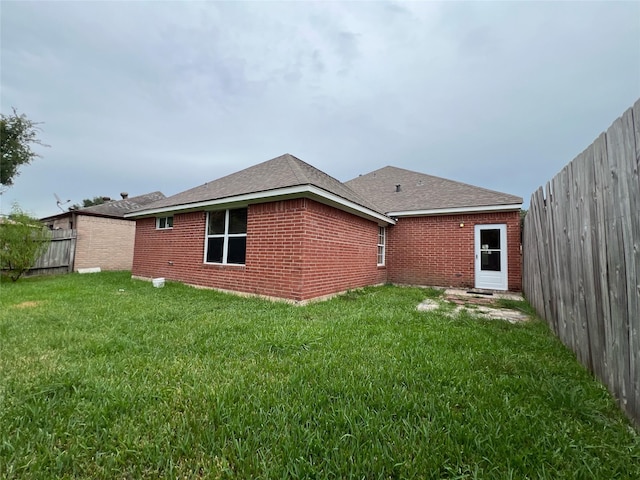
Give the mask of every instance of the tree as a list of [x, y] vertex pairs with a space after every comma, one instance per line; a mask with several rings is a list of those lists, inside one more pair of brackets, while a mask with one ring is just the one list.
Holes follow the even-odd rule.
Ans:
[[523, 242], [525, 218], [528, 212], [529, 211], [525, 209], [521, 209], [520, 214], [520, 229], [521, 239], [521, 243]]
[[14, 204], [11, 214], [4, 218], [0, 218], [0, 270], [9, 272], [10, 279], [17, 281], [21, 275], [32, 267], [40, 256], [47, 250], [50, 239], [50, 232], [44, 224], [22, 211], [17, 204]]
[[13, 185], [14, 178], [19, 175], [19, 166], [31, 163], [32, 160], [40, 156], [31, 149], [32, 145], [48, 146], [40, 141], [37, 136], [39, 130], [38, 126], [39, 124], [28, 119], [24, 114], [19, 115], [14, 107], [12, 115], [8, 115], [0, 114], [0, 150], [1, 154], [0, 167], [0, 184], [7, 187]]
[[78, 204], [74, 204], [69, 207], [69, 210], [77, 210], [81, 208], [86, 208], [92, 206], [99, 205], [104, 203], [107, 197], [99, 196], [97, 196], [92, 199], [83, 199], [82, 202], [82, 207]]

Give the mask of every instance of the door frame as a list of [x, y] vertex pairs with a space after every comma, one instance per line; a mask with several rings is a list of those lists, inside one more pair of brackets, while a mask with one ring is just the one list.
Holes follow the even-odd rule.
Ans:
[[[474, 227], [474, 239], [475, 273], [474, 282], [475, 288], [481, 289], [500, 290], [508, 290], [508, 281], [507, 224], [504, 223], [500, 224], [476, 224]], [[483, 275], [481, 268], [481, 255], [480, 234], [481, 230], [489, 230], [492, 229], [500, 229], [500, 262], [501, 270], [493, 275], [494, 281], [490, 283], [485, 283], [486, 274]]]

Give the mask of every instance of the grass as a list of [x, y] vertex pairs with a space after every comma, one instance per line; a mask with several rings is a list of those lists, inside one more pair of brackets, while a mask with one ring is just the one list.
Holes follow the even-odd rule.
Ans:
[[447, 318], [440, 312], [417, 312], [414, 306], [435, 291], [387, 286], [355, 291], [329, 301], [300, 307], [200, 290], [169, 282], [165, 288], [155, 290], [150, 283], [132, 280], [126, 272], [24, 279], [0, 284], [0, 478], [484, 478], [640, 478], [640, 437], [630, 426], [606, 390], [585, 371], [539, 320], [517, 325], [468, 317]]

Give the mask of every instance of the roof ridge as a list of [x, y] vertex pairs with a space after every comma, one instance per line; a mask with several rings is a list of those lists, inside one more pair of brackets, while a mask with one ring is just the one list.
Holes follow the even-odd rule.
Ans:
[[385, 212], [411, 211], [418, 211], [435, 209], [472, 207], [494, 205], [513, 205], [522, 203], [522, 197], [446, 178], [392, 166], [387, 166], [348, 181], [345, 184], [370, 201], [383, 207]]
[[399, 170], [416, 175], [427, 177], [455, 184], [462, 185], [476, 189], [485, 191], [491, 193], [495, 193], [503, 195], [508, 195], [512, 196], [517, 197], [517, 195], [510, 194], [496, 190], [494, 190], [464, 182], [448, 178], [435, 175], [429, 174], [391, 165], [388, 165], [363, 175], [354, 178], [344, 183], [348, 183], [356, 180], [362, 176], [367, 176], [388, 168], [391, 169]]
[[300, 163], [306, 163], [294, 156], [288, 153], [287, 153], [282, 156], [286, 159], [288, 165], [297, 181], [303, 184], [310, 184], [311, 182], [310, 180], [300, 167]]

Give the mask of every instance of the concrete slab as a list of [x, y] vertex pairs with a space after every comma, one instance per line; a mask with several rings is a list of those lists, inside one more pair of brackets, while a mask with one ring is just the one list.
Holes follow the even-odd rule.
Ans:
[[486, 290], [462, 289], [453, 288], [445, 289], [444, 296], [454, 296], [464, 298], [501, 299], [520, 301], [525, 300], [521, 294], [513, 292], [492, 291]]

